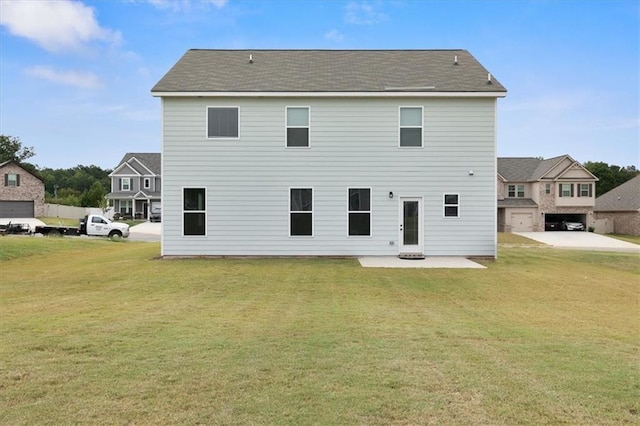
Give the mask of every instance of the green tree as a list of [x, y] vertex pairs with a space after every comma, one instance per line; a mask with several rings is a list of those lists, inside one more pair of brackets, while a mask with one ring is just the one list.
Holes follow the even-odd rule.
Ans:
[[35, 152], [33, 147], [23, 147], [18, 137], [4, 135], [0, 135], [0, 162], [3, 162], [13, 160], [20, 163], [29, 158], [34, 157]]
[[634, 165], [623, 167], [615, 165], [610, 165], [604, 162], [596, 162], [586, 161], [583, 166], [600, 180], [596, 183], [596, 196], [599, 196], [605, 193], [631, 179], [640, 173]]
[[83, 193], [81, 200], [82, 207], [100, 207], [105, 197], [106, 193], [103, 186], [99, 181], [95, 181], [89, 190]]

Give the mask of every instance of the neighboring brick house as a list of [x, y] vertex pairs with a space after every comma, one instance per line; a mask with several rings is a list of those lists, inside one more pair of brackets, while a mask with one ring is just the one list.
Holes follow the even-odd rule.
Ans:
[[43, 180], [18, 164], [17, 162], [10, 160], [0, 164], [0, 175], [2, 178], [0, 185], [0, 218], [27, 218], [40, 217], [44, 216], [44, 206], [45, 186]]
[[632, 179], [618, 186], [606, 193], [596, 199], [594, 210], [596, 220], [607, 219], [613, 221], [613, 232], [617, 234], [635, 235], [640, 237], [640, 174]]
[[110, 176], [111, 180], [111, 191], [107, 196], [114, 208], [115, 213], [126, 217], [149, 218], [150, 209], [161, 206], [161, 153], [126, 153]]
[[598, 179], [579, 163], [566, 154], [549, 159], [531, 157], [519, 158], [498, 158], [497, 195], [498, 200], [497, 207], [498, 232], [517, 232], [555, 230], [562, 230], [562, 222], [582, 222], [586, 227], [594, 224], [593, 207], [595, 203], [595, 183]]

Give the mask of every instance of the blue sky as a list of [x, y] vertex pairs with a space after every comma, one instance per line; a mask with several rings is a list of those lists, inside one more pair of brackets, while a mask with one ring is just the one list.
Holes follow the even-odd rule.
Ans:
[[160, 152], [160, 101], [150, 95], [150, 89], [189, 48], [298, 49], [437, 49], [460, 48], [469, 50], [510, 92], [498, 104], [498, 156], [553, 156], [568, 154], [579, 161], [601, 161], [622, 166], [639, 165], [640, 33], [640, 5], [636, 0], [584, 1], [264, 1], [217, 0], [27, 1], [0, 0], [0, 134], [19, 136], [24, 146], [33, 146], [37, 154], [29, 161], [41, 167], [62, 168], [93, 164], [106, 169], [114, 168], [125, 152]]

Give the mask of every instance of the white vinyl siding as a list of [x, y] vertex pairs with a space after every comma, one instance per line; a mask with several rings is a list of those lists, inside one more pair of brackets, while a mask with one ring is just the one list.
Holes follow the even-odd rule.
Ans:
[[[411, 99], [410, 103], [420, 105], [425, 117], [422, 149], [398, 149], [399, 109], [410, 102], [404, 98], [296, 98], [295, 103], [286, 98], [201, 98], [165, 97], [163, 101], [163, 193], [163, 255], [398, 255], [398, 203], [401, 197], [421, 197], [424, 201], [424, 250], [427, 255], [495, 256], [496, 215], [495, 200], [495, 98], [462, 99], [446, 98]], [[182, 187], [207, 187], [206, 238], [186, 238], [182, 236]], [[240, 138], [235, 142], [211, 142], [203, 133], [206, 106], [238, 105]], [[349, 237], [345, 189], [361, 187], [371, 187], [371, 202], [375, 210], [371, 217], [371, 236], [367, 238]], [[289, 188], [313, 188], [313, 237], [290, 237]], [[283, 149], [286, 124], [286, 106], [305, 105], [311, 110], [312, 149]], [[464, 201], [464, 215], [456, 220], [442, 217], [442, 193], [458, 193]], [[474, 177], [468, 175], [468, 170], [474, 170]]]

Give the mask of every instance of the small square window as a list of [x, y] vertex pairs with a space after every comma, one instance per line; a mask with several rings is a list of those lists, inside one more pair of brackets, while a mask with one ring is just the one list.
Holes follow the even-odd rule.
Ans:
[[19, 174], [11, 173], [7, 173], [9, 174], [5, 174], [5, 186], [20, 186], [20, 183]]
[[237, 139], [239, 136], [239, 107], [207, 107], [207, 138], [212, 139]]
[[459, 217], [459, 194], [444, 194], [444, 217]]

